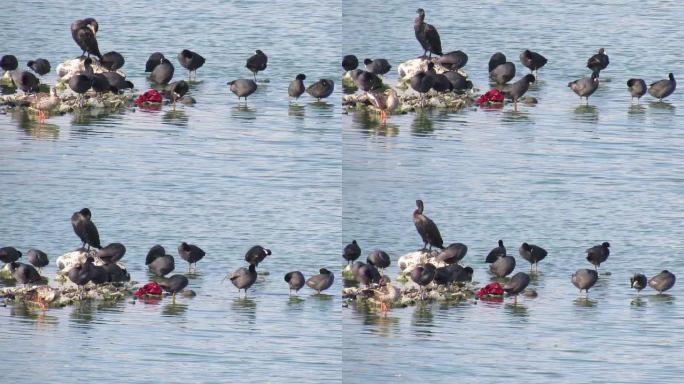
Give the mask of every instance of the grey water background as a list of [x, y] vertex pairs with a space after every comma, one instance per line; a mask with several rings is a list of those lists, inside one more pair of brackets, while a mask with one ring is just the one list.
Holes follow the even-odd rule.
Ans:
[[[439, 30], [444, 52], [460, 49], [470, 55], [465, 70], [478, 88], [487, 91], [487, 63], [491, 54], [502, 50], [517, 67], [517, 79], [528, 71], [519, 64], [519, 53], [526, 48], [538, 51], [550, 60], [528, 94], [540, 100], [536, 106], [520, 106], [516, 113], [509, 104], [501, 110], [466, 109], [457, 113], [431, 111], [392, 116], [382, 125], [376, 114], [360, 112], [343, 116], [343, 234], [346, 240], [357, 239], [365, 255], [374, 248], [386, 250], [394, 260], [388, 274], [396, 277], [398, 257], [422, 245], [410, 218], [417, 198], [425, 200], [425, 214], [437, 222], [446, 243], [463, 242], [470, 247], [463, 263], [475, 268], [475, 279], [483, 285], [491, 281], [484, 258], [500, 238], [518, 261], [516, 271], [529, 271], [529, 264], [516, 253], [523, 240], [540, 245], [550, 251], [530, 286], [538, 291], [537, 299], [521, 298], [518, 303], [436, 303], [392, 310], [386, 317], [360, 305], [343, 309], [343, 376], [345, 382], [597, 382], [679, 382], [684, 371], [682, 285], [678, 282], [668, 294], [658, 297], [652, 289], [645, 290], [637, 301], [628, 279], [637, 270], [651, 276], [666, 268], [683, 277], [682, 172], [684, 168], [682, 121], [684, 98], [679, 89], [661, 104], [646, 95], [639, 106], [631, 106], [625, 83], [631, 77], [643, 77], [649, 84], [673, 72], [677, 78], [684, 74], [681, 59], [683, 32], [680, 27], [684, 8], [679, 2], [533, 2], [489, 1], [455, 3], [450, 1], [376, 3], [344, 1], [343, 30], [355, 32], [344, 39], [343, 54], [388, 58], [394, 67], [386, 79], [396, 82], [398, 63], [423, 54], [412, 30], [416, 7], [426, 8], [426, 20]], [[585, 259], [585, 248], [603, 241], [611, 242], [611, 256], [602, 267], [600, 279], [586, 301], [569, 281], [575, 269], [592, 267]], [[605, 46], [611, 62], [587, 108], [581, 105], [566, 83], [589, 74], [585, 60]]]
[[[307, 288], [291, 299], [282, 275], [297, 268], [309, 277], [323, 267], [338, 272], [341, 237], [341, 149], [339, 92], [321, 104], [306, 96], [289, 106], [286, 86], [300, 72], [308, 75], [307, 85], [319, 78], [339, 78], [340, 2], [299, 0], [284, 2], [209, 1], [196, 3], [23, 1], [4, 4], [0, 54], [13, 53], [22, 63], [39, 56], [49, 59], [54, 69], [45, 81], [54, 82], [57, 63], [81, 54], [68, 29], [73, 20], [92, 16], [99, 21], [98, 39], [101, 51], [117, 50], [127, 58], [123, 69], [141, 92], [148, 88], [144, 74], [145, 61], [151, 52], [162, 51], [176, 67], [174, 79], [185, 79], [188, 73], [177, 63], [176, 54], [187, 47], [206, 57], [189, 94], [198, 101], [195, 106], [163, 107], [161, 111], [128, 110], [112, 114], [91, 112], [52, 117], [42, 126], [20, 114], [0, 115], [0, 175], [3, 185], [0, 201], [0, 243], [26, 251], [32, 246], [46, 251], [52, 260], [45, 273], [54, 278], [56, 257], [81, 245], [70, 227], [70, 213], [89, 206], [104, 244], [117, 241], [128, 247], [124, 262], [135, 281], [149, 281], [143, 259], [151, 245], [161, 244], [173, 255], [182, 240], [197, 244], [207, 252], [188, 288], [198, 293], [194, 298], [163, 299], [159, 304], [132, 303], [130, 299], [117, 304], [89, 303], [44, 312], [19, 306], [0, 307], [0, 347], [11, 370], [4, 372], [2, 382], [284, 382], [305, 376], [312, 383], [340, 376], [340, 283], [318, 297]], [[274, 253], [258, 268], [271, 274], [261, 277], [243, 300], [229, 282], [220, 283], [225, 274], [244, 265], [243, 253], [255, 243], [270, 248]], [[266, 80], [245, 105], [227, 90], [226, 81], [253, 76], [243, 65], [257, 48], [269, 55], [268, 69], [258, 77]], [[188, 264], [176, 257], [176, 273], [185, 273]]]

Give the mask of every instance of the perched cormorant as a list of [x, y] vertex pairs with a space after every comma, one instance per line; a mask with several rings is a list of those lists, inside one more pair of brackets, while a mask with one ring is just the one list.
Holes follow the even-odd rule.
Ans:
[[100, 244], [99, 234], [95, 225], [91, 220], [91, 212], [88, 208], [84, 208], [77, 212], [73, 213], [71, 220], [72, 226], [74, 231], [81, 240], [83, 248], [87, 243], [89, 251], [91, 246], [98, 249], [102, 248]]
[[89, 57], [91, 54], [96, 56], [102, 61], [102, 56], [100, 53], [96, 36], [98, 29], [98, 22], [93, 18], [86, 18], [86, 19], [74, 21], [71, 25], [71, 32], [74, 40], [82, 50], [82, 56], [87, 52]]
[[416, 17], [414, 21], [414, 27], [415, 35], [424, 50], [424, 57], [429, 51], [429, 58], [433, 52], [435, 55], [443, 55], [442, 50], [440, 36], [436, 29], [430, 24], [424, 22], [425, 12], [421, 7], [416, 12]]
[[425, 250], [429, 246], [429, 250], [434, 246], [444, 250], [442, 237], [436, 224], [429, 218], [423, 214], [424, 205], [422, 200], [416, 200], [416, 208], [413, 213], [413, 221], [418, 232], [421, 237], [424, 244], [422, 249]]

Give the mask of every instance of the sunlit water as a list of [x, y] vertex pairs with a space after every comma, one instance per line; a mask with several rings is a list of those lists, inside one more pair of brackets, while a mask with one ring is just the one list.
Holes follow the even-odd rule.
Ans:
[[[397, 257], [422, 245], [410, 218], [417, 198], [425, 200], [425, 213], [438, 224], [446, 243], [463, 242], [470, 247], [464, 263], [475, 268], [475, 279], [483, 284], [491, 280], [484, 257], [502, 238], [513, 256], [523, 241], [539, 244], [550, 252], [531, 284], [539, 297], [504, 303], [429, 304], [393, 310], [384, 318], [376, 310], [352, 306], [343, 310], [343, 361], [345, 381], [457, 382], [677, 382], [682, 376], [684, 311], [680, 305], [681, 283], [660, 298], [647, 288], [638, 302], [629, 286], [629, 276], [638, 270], [650, 276], [665, 268], [684, 275], [682, 190], [684, 165], [682, 122], [683, 96], [679, 90], [662, 104], [646, 95], [639, 106], [631, 106], [625, 83], [631, 77], [644, 77], [648, 83], [666, 77], [669, 71], [681, 76], [681, 43], [684, 34], [678, 26], [684, 8], [679, 3], [642, 2], [638, 6], [546, 1], [521, 3], [495, 1], [456, 3], [444, 1], [395, 3], [392, 7], [357, 1], [344, 3], [344, 29], [358, 33], [343, 44], [345, 54], [387, 58], [394, 66], [388, 80], [395, 80], [398, 63], [423, 53], [411, 30], [416, 7], [426, 8], [426, 21], [438, 27], [445, 52], [460, 49], [470, 56], [465, 68], [478, 88], [488, 90], [486, 67], [490, 54], [502, 50], [518, 68], [517, 78], [528, 72], [519, 63], [518, 55], [525, 47], [543, 53], [549, 60], [529, 94], [539, 99], [539, 105], [486, 111], [473, 107], [458, 113], [427, 112], [393, 116], [382, 126], [375, 114], [355, 113], [343, 116], [343, 236], [359, 241], [365, 256], [373, 247], [387, 250], [395, 263], [388, 272], [395, 277]], [[592, 267], [585, 259], [585, 248], [603, 241], [611, 241], [611, 256], [601, 268], [602, 276], [586, 302], [570, 282], [570, 275], [578, 268]], [[566, 83], [589, 74], [585, 60], [604, 46], [612, 60], [596, 93], [584, 107]], [[517, 271], [529, 271], [529, 264], [519, 257]]]
[[[91, 113], [51, 117], [43, 127], [18, 115], [0, 115], [0, 176], [4, 182], [0, 204], [0, 243], [25, 251], [32, 246], [45, 250], [53, 261], [45, 273], [54, 277], [56, 257], [80, 245], [69, 224], [71, 212], [89, 206], [103, 243], [124, 242], [128, 251], [123, 260], [135, 281], [149, 281], [143, 259], [151, 245], [162, 244], [173, 255], [182, 240], [197, 244], [207, 252], [189, 286], [198, 296], [153, 304], [124, 302], [110, 306], [94, 303], [43, 312], [19, 307], [0, 308], [1, 347], [10, 370], [3, 373], [3, 382], [107, 381], [114, 382], [286, 382], [307, 373], [312, 382], [339, 376], [341, 332], [339, 282], [321, 297], [304, 288], [298, 298], [289, 298], [283, 273], [299, 268], [308, 278], [323, 266], [337, 272], [341, 234], [341, 149], [339, 93], [320, 104], [305, 95], [296, 104], [288, 105], [286, 86], [300, 72], [308, 75], [307, 85], [321, 77], [339, 78], [340, 4], [332, 1], [158, 3], [126, 2], [12, 2], [4, 5], [0, 52], [16, 54], [21, 63], [39, 56], [49, 59], [53, 66], [81, 53], [69, 34], [69, 25], [75, 19], [94, 16], [100, 24], [98, 35], [101, 51], [117, 50], [127, 58], [124, 69], [139, 90], [147, 90], [143, 69], [149, 53], [161, 50], [176, 66], [175, 80], [186, 78], [187, 72], [176, 63], [178, 51], [187, 47], [207, 57], [189, 94], [197, 100], [196, 106], [150, 112], [136, 109], [101, 117]], [[271, 274], [261, 277], [243, 300], [229, 282], [220, 283], [225, 274], [244, 265], [243, 253], [255, 243], [270, 248], [274, 253], [258, 268]], [[225, 82], [252, 75], [243, 65], [256, 48], [269, 54], [269, 64], [256, 93], [240, 106]], [[177, 258], [176, 273], [185, 273], [188, 264]]]

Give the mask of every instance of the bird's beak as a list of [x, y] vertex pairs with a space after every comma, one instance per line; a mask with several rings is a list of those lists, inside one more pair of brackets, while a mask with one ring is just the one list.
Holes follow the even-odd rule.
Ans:
[[94, 25], [90, 24], [87, 25], [87, 26], [93, 33], [95, 35], [97, 31], [95, 29]]

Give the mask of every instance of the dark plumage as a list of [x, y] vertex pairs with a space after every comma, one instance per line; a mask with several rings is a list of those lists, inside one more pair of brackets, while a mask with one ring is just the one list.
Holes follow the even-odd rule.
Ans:
[[357, 240], [353, 240], [352, 243], [347, 244], [344, 248], [343, 253], [343, 257], [348, 263], [348, 264], [354, 261], [359, 258], [361, 254], [361, 250], [356, 241]]
[[372, 265], [382, 270], [390, 266], [391, 262], [390, 256], [385, 252], [381, 250], [372, 250], [367, 257], [367, 262]]
[[289, 84], [288, 89], [288, 96], [297, 99], [307, 90], [303, 82], [306, 78], [306, 74], [298, 74], [293, 81]]
[[98, 249], [102, 248], [100, 244], [99, 234], [95, 225], [91, 220], [91, 211], [87, 208], [83, 208], [83, 209], [73, 214], [71, 218], [71, 223], [74, 231], [81, 240], [83, 248], [87, 243], [89, 251], [91, 246]]
[[429, 243], [430, 251], [433, 246], [444, 250], [442, 237], [436, 224], [429, 218], [423, 214], [424, 206], [422, 200], [416, 200], [416, 208], [413, 213], [413, 221], [416, 228], [424, 243], [423, 250], [427, 248]]
[[256, 265], [251, 263], [248, 268], [242, 267], [238, 269], [233, 273], [228, 276], [232, 284], [238, 289], [238, 293], [242, 289], [244, 289], [246, 294], [248, 288], [249, 288], [253, 285], [257, 278]]
[[162, 277], [171, 272], [175, 269], [175, 261], [172, 255], [166, 254], [164, 247], [160, 245], [155, 245], [149, 250], [147, 254], [145, 263], [148, 267], [151, 272], [156, 275]]
[[84, 74], [75, 74], [70, 78], [69, 82], [69, 86], [72, 91], [76, 93], [81, 97], [91, 88], [91, 78]]
[[342, 67], [345, 71], [349, 71], [353, 70], [357, 68], [359, 64], [358, 58], [354, 55], [345, 55], [342, 60]]
[[49, 260], [47, 254], [41, 250], [35, 249], [29, 249], [27, 252], [27, 257], [30, 263], [35, 267], [39, 269], [43, 268], [49, 264]]
[[307, 93], [318, 100], [329, 97], [332, 93], [334, 89], [334, 82], [329, 79], [320, 79], [320, 80], [310, 85], [306, 90]]
[[547, 63], [547, 59], [539, 53], [533, 51], [527, 50], [523, 50], [520, 55], [520, 61], [525, 67], [529, 68], [532, 73], [543, 67]]
[[250, 79], [237, 79], [227, 83], [231, 92], [238, 96], [238, 101], [242, 97], [246, 98], [245, 99], [256, 91], [257, 87], [257, 83]]
[[510, 295], [514, 295], [514, 303], [517, 303], [517, 295], [523, 291], [529, 284], [530, 280], [530, 276], [523, 272], [518, 272], [510, 278], [508, 282], [503, 286], [503, 290]]
[[86, 58], [84, 61], [84, 67], [85, 69], [84, 74], [89, 78], [91, 87], [96, 93], [103, 93], [111, 91], [115, 94], [119, 90], [109, 84], [109, 80], [105, 77], [103, 73], [95, 73], [92, 67], [92, 59]]
[[268, 57], [260, 50], [256, 50], [256, 53], [247, 59], [246, 65], [245, 67], [249, 69], [254, 75], [254, 81], [256, 81], [256, 74], [260, 71], [264, 71], [267, 67]]
[[255, 245], [248, 250], [243, 258], [251, 265], [255, 265], [256, 267], [260, 263], [268, 256], [272, 254], [270, 250], [258, 245]]
[[183, 49], [177, 56], [180, 65], [188, 70], [189, 80], [192, 73], [196, 73], [196, 70], [203, 66], [205, 62], [205, 58], [197, 53], [187, 49]]
[[180, 80], [168, 84], [165, 86], [163, 92], [165, 97], [171, 100], [175, 109], [175, 104], [177, 100], [183, 97], [189, 90], [189, 84], [184, 80]]
[[582, 78], [568, 83], [568, 87], [570, 87], [574, 93], [580, 96], [580, 102], [583, 96], [586, 98], [586, 102], [588, 105], [588, 98], [595, 92], [599, 85], [598, 72], [593, 72], [591, 76]]
[[635, 78], [630, 78], [627, 82], [628, 89], [630, 93], [632, 101], [636, 96], [638, 104], [640, 98], [647, 92], [647, 87], [645, 82], [643, 79]]
[[78, 286], [81, 287], [87, 284], [90, 280], [90, 274], [87, 267], [84, 263], [75, 266], [69, 271], [67, 275], [70, 281], [71, 281]]
[[169, 83], [173, 77], [174, 71], [174, 67], [171, 62], [164, 57], [163, 56], [160, 60], [159, 64], [155, 66], [150, 75], [150, 80], [155, 83], [159, 85], [165, 85]]
[[437, 63], [441, 64], [444, 67], [452, 71], [455, 71], [465, 66], [468, 61], [468, 55], [458, 49], [457, 51], [448, 52], [437, 59]]
[[452, 278], [453, 282], [463, 283], [472, 281], [472, 278], [474, 271], [470, 266], [463, 267], [457, 264], [452, 264], [447, 267], [451, 270], [453, 276]]
[[161, 63], [161, 59], [165, 58], [163, 54], [159, 52], [153, 52], [149, 57], [146, 63], [146, 67], [145, 72], [152, 72], [155, 67]]
[[17, 69], [18, 67], [18, 62], [17, 58], [13, 55], [4, 55], [0, 60], [0, 68], [4, 71], [13, 71]]
[[319, 274], [313, 276], [306, 280], [306, 285], [310, 288], [316, 290], [319, 295], [321, 291], [323, 291], [331, 287], [334, 281], [334, 274], [325, 268], [321, 268], [319, 271]]
[[11, 74], [11, 78], [16, 88], [21, 90], [25, 93], [34, 93], [38, 91], [39, 84], [39, 80], [33, 73], [26, 71], [12, 71]]
[[530, 270], [532, 271], [533, 265], [537, 270], [539, 261], [543, 260], [548, 254], [546, 250], [536, 245], [523, 242], [519, 249], [519, 255], [530, 263]]
[[444, 76], [451, 82], [453, 91], [458, 92], [464, 91], [473, 88], [473, 83], [466, 78], [455, 71], [448, 71], [441, 74]]
[[159, 285], [167, 292], [171, 293], [173, 302], [175, 303], [175, 298], [176, 294], [186, 288], [189, 282], [188, 278], [183, 275], [177, 274], [167, 278], [163, 278], [160, 282], [159, 280]]
[[433, 282], [438, 285], [450, 285], [453, 281], [453, 272], [446, 266], [444, 267], [440, 267], [436, 269]]
[[388, 61], [389, 60], [383, 59], [376, 59], [372, 60], [372, 59], [367, 58], [364, 60], [364, 64], [368, 72], [378, 75], [383, 75], [389, 72], [391, 68], [391, 66]]
[[106, 264], [115, 263], [122, 259], [126, 252], [126, 249], [124, 245], [120, 243], [111, 243], [106, 246], [102, 248], [98, 251], [96, 256]]
[[9, 269], [12, 274], [13, 278], [20, 284], [25, 285], [35, 283], [41, 283], [42, 279], [40, 275], [36, 269], [32, 265], [21, 263], [15, 261], [9, 264]]
[[98, 29], [98, 22], [93, 18], [86, 18], [86, 19], [74, 21], [71, 25], [71, 29], [72, 37], [74, 40], [82, 50], [82, 56], [86, 53], [90, 56], [91, 54], [97, 56], [101, 61], [102, 57], [100, 53], [96, 36]]
[[410, 78], [409, 84], [414, 91], [420, 93], [421, 99], [421, 104], [422, 106], [424, 94], [428, 92], [433, 86], [436, 80], [436, 75], [434, 71], [434, 64], [430, 61], [427, 66], [427, 70], [418, 72]]
[[644, 275], [639, 273], [635, 273], [630, 279], [630, 287], [636, 289], [637, 291], [637, 295], [639, 295], [640, 291], [645, 288], [648, 284], [648, 280], [646, 276]]
[[420, 7], [416, 12], [416, 17], [414, 21], [414, 30], [416, 38], [419, 42], [424, 50], [423, 56], [429, 53], [430, 58], [431, 54], [442, 55], [442, 50], [440, 37], [435, 27], [430, 24], [424, 22], [425, 16], [425, 11]]
[[492, 263], [494, 262], [500, 257], [506, 256], [507, 252], [502, 240], [498, 240], [498, 246], [492, 249], [489, 253], [486, 258], [486, 263]]
[[9, 263], [16, 262], [22, 255], [22, 253], [15, 248], [10, 246], [6, 246], [8, 247], [4, 247], [0, 248], [0, 261], [1, 261], [6, 264]]
[[676, 280], [676, 276], [667, 270], [663, 270], [658, 274], [653, 277], [648, 281], [648, 285], [652, 288], [658, 291], [659, 295], [673, 287]]
[[488, 72], [490, 72], [495, 68], [498, 66], [507, 62], [507, 58], [504, 54], [500, 52], [496, 52], [491, 56], [489, 61], [488, 64]]
[[197, 246], [193, 244], [189, 244], [183, 241], [178, 248], [178, 253], [181, 258], [189, 263], [188, 268], [189, 273], [191, 266], [194, 263], [196, 268], [196, 263], [204, 257], [206, 253], [202, 249]]
[[598, 274], [595, 270], [587, 269], [579, 269], [571, 276], [571, 281], [580, 291], [585, 290], [587, 294], [589, 289], [594, 286], [598, 278]]
[[500, 85], [507, 83], [515, 77], [516, 71], [515, 65], [511, 62], [505, 62], [505, 63], [498, 65], [489, 72], [489, 76], [490, 80]]
[[669, 80], [665, 79], [657, 81], [651, 84], [648, 89], [648, 93], [652, 96], [656, 98], [660, 101], [668, 96], [673, 93], [676, 88], [676, 81], [672, 72], [668, 74]]
[[433, 89], [437, 92], [443, 93], [445, 92], [449, 92], [453, 90], [453, 85], [449, 80], [444, 74], [435, 74], [435, 80], [432, 89]]
[[116, 72], [105, 72], [101, 74], [107, 79], [110, 86], [110, 90], [113, 87], [120, 91], [126, 89], [130, 89], [134, 88], [134, 84], [118, 73]]
[[514, 102], [514, 109], [518, 110], [517, 109], [517, 103], [520, 97], [521, 97], [526, 93], [529, 88], [530, 84], [535, 82], [535, 77], [531, 74], [527, 74], [522, 78], [515, 82], [516, 83], [509, 84], [504, 88], [503, 92], [506, 97], [512, 99]]
[[603, 70], [608, 66], [609, 62], [609, 57], [605, 52], [604, 48], [600, 48], [597, 53], [590, 57], [587, 61], [587, 68], [591, 69], [593, 73], [595, 71], [597, 72]]
[[429, 285], [433, 280], [436, 273], [436, 267], [428, 262], [427, 264], [421, 265], [416, 266], [410, 273], [410, 277], [412, 281], [420, 286], [421, 290], [425, 286]]
[[39, 75], [42, 76], [49, 73], [51, 69], [51, 66], [48, 60], [41, 58], [37, 58], [39, 59], [28, 61], [26, 65]]
[[356, 281], [363, 285], [368, 286], [374, 283], [379, 283], [382, 278], [381, 274], [375, 266], [371, 264], [366, 264], [360, 261], [355, 261], [352, 266], [352, 273]]
[[449, 245], [437, 255], [436, 260], [443, 262], [447, 264], [456, 264], [466, 256], [468, 248], [465, 244], [459, 243], [453, 243]]
[[104, 267], [94, 265], [94, 257], [88, 257], [85, 262], [84, 267], [88, 273], [89, 279], [93, 284], [102, 284], [110, 281], [110, 275], [108, 271]]
[[293, 271], [285, 274], [284, 279], [288, 284], [290, 292], [294, 290], [296, 294], [305, 284], [305, 278], [303, 274], [299, 271]]
[[610, 244], [607, 242], [603, 242], [602, 244], [593, 246], [586, 250], [587, 255], [586, 258], [590, 263], [594, 265], [596, 271], [600, 265], [600, 264], [606, 261], [610, 254], [610, 249], [609, 251]]
[[383, 83], [379, 76], [367, 71], [359, 69], [355, 69], [350, 72], [350, 75], [355, 84], [361, 89], [366, 92], [368, 92], [379, 89], [381, 88]]
[[501, 278], [506, 276], [513, 272], [515, 268], [516, 264], [516, 259], [512, 256], [503, 256], [500, 257], [490, 265], [490, 271], [496, 276]]
[[106, 69], [110, 71], [114, 71], [122, 68], [125, 63], [124, 57], [119, 53], [115, 51], [111, 51], [102, 55], [102, 59], [100, 61], [100, 65]]
[[125, 268], [121, 268], [117, 263], [112, 263], [110, 264], [106, 264], [101, 267], [107, 272], [109, 281], [112, 282], [125, 282], [130, 281], [130, 275]]

